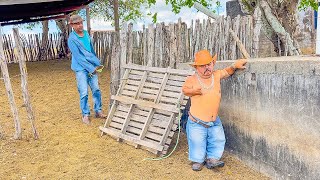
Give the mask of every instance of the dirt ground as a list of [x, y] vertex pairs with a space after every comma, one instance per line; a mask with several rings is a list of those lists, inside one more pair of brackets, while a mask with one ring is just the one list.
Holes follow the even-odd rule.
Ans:
[[[40, 136], [40, 140], [34, 140], [22, 100], [20, 84], [20, 77], [13, 77], [19, 74], [19, 67], [15, 64], [9, 66], [15, 98], [19, 111], [23, 132], [23, 140], [13, 140], [14, 127], [13, 120], [7, 97], [3, 80], [0, 80], [0, 179], [269, 179], [246, 166], [229, 153], [224, 154], [223, 159], [226, 163], [225, 167], [212, 170], [204, 169], [200, 172], [195, 172], [191, 170], [188, 160], [186, 137], [183, 133], [176, 151], [169, 158], [159, 161], [143, 161], [144, 158], [155, 157], [152, 153], [119, 142], [108, 136], [100, 137], [99, 126], [103, 125], [104, 120], [92, 118], [92, 126], [87, 126], [81, 122], [80, 117], [79, 99], [76, 84], [75, 76], [71, 69], [69, 61], [52, 61], [48, 62], [37, 62], [27, 63], [29, 77], [28, 82], [36, 119], [36, 126]], [[107, 113], [109, 94], [110, 72], [104, 71], [99, 78], [104, 104], [103, 110]]]

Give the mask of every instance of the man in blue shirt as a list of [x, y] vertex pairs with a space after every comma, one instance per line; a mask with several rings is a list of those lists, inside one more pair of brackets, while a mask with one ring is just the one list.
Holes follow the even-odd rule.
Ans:
[[82, 111], [82, 121], [86, 124], [90, 124], [90, 118], [89, 120], [90, 110], [88, 100], [88, 86], [90, 86], [92, 93], [94, 105], [95, 116], [98, 118], [107, 118], [102, 112], [101, 92], [98, 83], [98, 77], [96, 73], [102, 71], [103, 67], [100, 63], [100, 61], [97, 57], [92, 45], [88, 32], [83, 29], [83, 19], [78, 15], [72, 15], [70, 18], [70, 24], [74, 30], [70, 34], [68, 40], [68, 46], [72, 54], [71, 68], [75, 73], [76, 75], [78, 91], [80, 95], [80, 107]]

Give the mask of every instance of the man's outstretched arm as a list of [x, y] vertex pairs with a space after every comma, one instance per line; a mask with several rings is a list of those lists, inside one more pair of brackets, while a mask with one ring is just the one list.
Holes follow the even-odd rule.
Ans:
[[227, 72], [227, 74], [226, 74], [222, 77], [220, 78], [224, 78], [229, 76], [233, 74], [234, 74], [234, 72], [238, 69], [243, 69], [247, 68], [244, 66], [247, 62], [247, 60], [245, 59], [238, 59], [237, 61], [232, 64], [232, 65], [228, 67], [223, 69], [223, 71]]

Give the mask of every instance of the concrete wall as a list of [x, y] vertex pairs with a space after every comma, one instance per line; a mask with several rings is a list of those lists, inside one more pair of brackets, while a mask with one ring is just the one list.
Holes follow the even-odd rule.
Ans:
[[[222, 100], [219, 114], [223, 122], [226, 134], [227, 140], [226, 148], [250, 166], [268, 175], [274, 179], [320, 179], [320, 65], [320, 57], [283, 57], [281, 58], [274, 58], [256, 59], [247, 65], [247, 70], [239, 72], [222, 82]], [[225, 61], [216, 63], [216, 67], [221, 68], [225, 67], [232, 62]]]

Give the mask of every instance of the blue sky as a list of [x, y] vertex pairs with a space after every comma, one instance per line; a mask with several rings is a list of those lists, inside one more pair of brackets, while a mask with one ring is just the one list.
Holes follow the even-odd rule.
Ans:
[[[171, 5], [166, 5], [164, 0], [157, 0], [156, 6], [152, 7], [151, 12], [153, 13], [158, 11], [157, 22], [164, 22], [167, 24], [170, 22], [177, 22], [179, 17], [181, 17], [183, 22], [186, 22], [189, 26], [192, 19], [207, 19], [206, 15], [200, 12], [199, 12], [194, 8], [182, 8], [180, 13], [178, 14], [174, 14], [171, 10]], [[92, 19], [91, 22], [91, 26], [92, 30], [111, 30], [115, 29], [111, 26], [111, 22], [105, 21], [101, 19]], [[147, 17], [132, 23], [134, 24], [134, 29], [141, 29], [144, 23], [146, 25], [152, 23], [152, 19], [149, 17]], [[25, 34], [40, 33], [42, 32], [41, 28], [41, 24], [32, 30], [31, 30], [22, 27], [18, 29], [20, 32]], [[58, 29], [53, 21], [49, 21], [49, 32], [58, 32]], [[219, 14], [221, 15], [225, 15], [225, 1], [221, 1], [222, 6], [219, 10]], [[3, 32], [7, 34], [12, 32], [12, 27], [14, 26], [4, 26], [3, 28]], [[214, 7], [216, 0], [212, 0], [213, 7]], [[145, 10], [145, 14], [149, 13]], [[83, 24], [86, 26], [86, 23]]]

